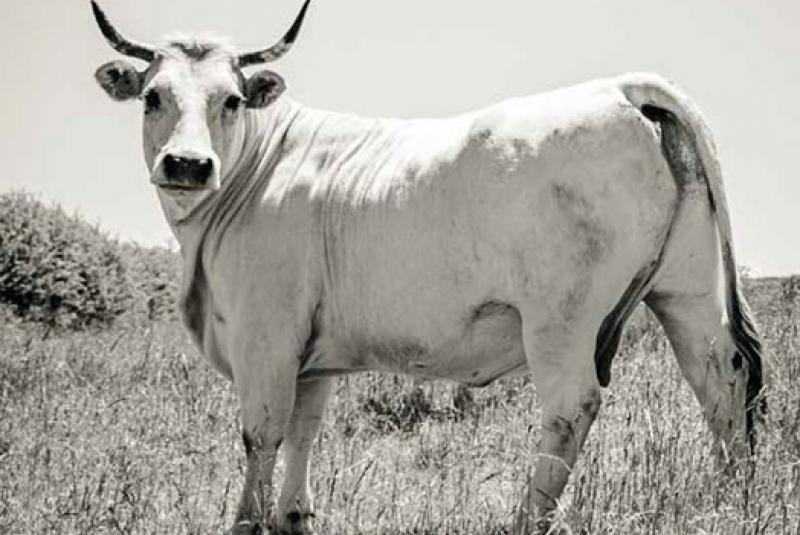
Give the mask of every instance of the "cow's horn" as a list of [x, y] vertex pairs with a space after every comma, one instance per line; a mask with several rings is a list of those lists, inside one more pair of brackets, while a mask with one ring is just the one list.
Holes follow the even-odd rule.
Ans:
[[262, 63], [272, 62], [278, 59], [288, 51], [298, 36], [310, 0], [306, 0], [289, 30], [279, 42], [266, 49], [242, 54], [239, 56], [238, 61], [240, 67]]
[[155, 51], [150, 47], [128, 40], [114, 28], [96, 2], [93, 0], [91, 2], [93, 13], [101, 32], [113, 48], [119, 53], [146, 61], [151, 62], [155, 57]]

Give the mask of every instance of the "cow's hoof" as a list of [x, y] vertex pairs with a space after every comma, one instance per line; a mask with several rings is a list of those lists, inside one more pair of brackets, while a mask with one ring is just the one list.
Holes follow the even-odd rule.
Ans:
[[248, 521], [238, 521], [233, 527], [230, 532], [230, 535], [265, 535], [265, 530], [260, 522]]
[[314, 531], [312, 526], [315, 515], [312, 513], [301, 513], [297, 511], [292, 511], [287, 513], [282, 526], [277, 531], [276, 535], [314, 535]]
[[573, 535], [572, 530], [566, 524], [562, 523], [561, 524], [552, 526], [547, 534], [558, 535]]
[[550, 514], [549, 517], [541, 518], [531, 523], [527, 523], [516, 525], [512, 531], [516, 535], [573, 535], [572, 531], [564, 520], [553, 519]]
[[537, 531], [533, 532], [537, 535], [573, 535], [572, 531], [567, 524], [563, 521], [557, 521], [553, 522], [547, 522], [540, 526]]

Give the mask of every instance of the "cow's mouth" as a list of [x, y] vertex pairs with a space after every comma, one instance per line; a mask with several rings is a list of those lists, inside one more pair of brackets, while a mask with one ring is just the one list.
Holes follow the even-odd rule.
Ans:
[[164, 190], [181, 191], [190, 191], [202, 189], [197, 187], [175, 184], [163, 184], [158, 186]]
[[154, 184], [160, 189], [172, 192], [191, 192], [202, 191], [207, 189], [207, 187], [202, 185], [194, 185], [183, 183], [178, 183], [163, 182]]

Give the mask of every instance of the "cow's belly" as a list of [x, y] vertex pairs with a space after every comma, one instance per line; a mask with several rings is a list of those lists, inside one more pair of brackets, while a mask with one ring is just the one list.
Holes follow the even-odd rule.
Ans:
[[[362, 333], [322, 333], [312, 353], [303, 364], [300, 374], [301, 379], [327, 375], [335, 375], [360, 371], [385, 371], [408, 374], [424, 378], [443, 378], [474, 386], [483, 386], [498, 378], [527, 371], [522, 334], [522, 322], [518, 311], [513, 306], [492, 301], [465, 310], [463, 315], [451, 322], [443, 337], [433, 339], [423, 336], [366, 335]], [[441, 333], [443, 326], [440, 318], [431, 320]]]

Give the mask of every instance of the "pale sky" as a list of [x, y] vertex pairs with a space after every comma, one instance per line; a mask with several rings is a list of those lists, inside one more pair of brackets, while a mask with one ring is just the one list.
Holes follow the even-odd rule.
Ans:
[[[800, 150], [800, 0], [571, 0], [545, 1], [511, 0], [313, 0], [301, 36], [287, 57], [271, 66], [286, 78], [289, 95], [308, 106], [378, 116], [443, 117], [511, 97], [629, 71], [651, 69], [673, 79], [699, 103], [718, 139], [740, 262], [762, 275], [800, 273], [800, 178], [796, 169]], [[93, 71], [102, 63], [119, 57], [105, 44], [92, 19], [88, 0], [4, 0], [0, 25], [0, 137], [0, 160], [4, 165], [0, 191], [25, 188], [81, 214], [119, 238], [164, 245], [171, 239], [146, 172], [141, 149], [141, 103], [114, 103], [94, 84]], [[99, 0], [113, 22], [128, 37], [153, 43], [170, 31], [212, 31], [247, 49], [272, 43], [284, 34], [302, 0]]]

